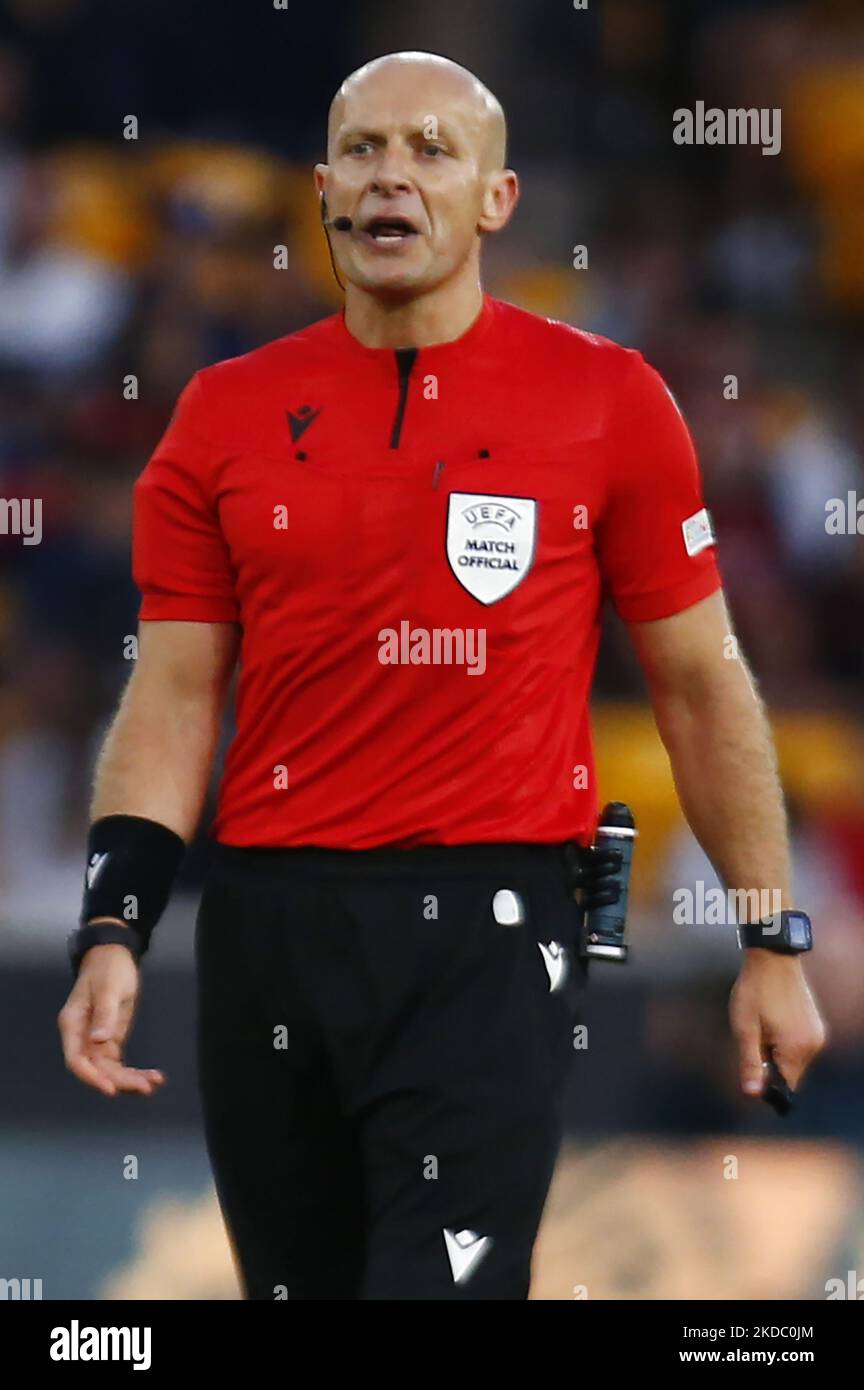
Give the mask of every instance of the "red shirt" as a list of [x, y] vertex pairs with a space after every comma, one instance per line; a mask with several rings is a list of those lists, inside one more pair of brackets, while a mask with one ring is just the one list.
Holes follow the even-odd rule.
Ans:
[[479, 316], [461, 339], [415, 351], [365, 348], [347, 330], [342, 313], [195, 375], [182, 393], [170, 425], [135, 487], [134, 574], [143, 595], [140, 619], [238, 622], [243, 630], [235, 731], [221, 785], [214, 836], [230, 845], [362, 848], [391, 844], [590, 840], [598, 811], [588, 709], [604, 592], [625, 620], [661, 619], [703, 599], [721, 585], [691, 439], [669, 391], [640, 353], [486, 296]]

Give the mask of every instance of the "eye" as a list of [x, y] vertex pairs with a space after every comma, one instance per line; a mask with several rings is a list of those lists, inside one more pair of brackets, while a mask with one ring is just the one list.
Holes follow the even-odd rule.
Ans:
[[438, 156], [444, 154], [445, 150], [443, 146], [427, 142], [422, 147], [422, 151], [424, 155]]
[[372, 149], [371, 142], [365, 141], [358, 141], [350, 145], [347, 150], [348, 154], [353, 154], [359, 152], [362, 154]]

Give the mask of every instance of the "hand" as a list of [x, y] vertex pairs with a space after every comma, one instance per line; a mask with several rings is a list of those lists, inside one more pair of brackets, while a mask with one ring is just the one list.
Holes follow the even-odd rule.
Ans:
[[128, 1067], [122, 1062], [122, 1050], [133, 1019], [139, 987], [139, 967], [131, 952], [120, 943], [92, 946], [83, 957], [79, 974], [58, 1019], [67, 1068], [82, 1081], [109, 1096], [123, 1091], [151, 1095], [165, 1083], [162, 1072]]
[[730, 1022], [739, 1047], [741, 1088], [749, 1096], [761, 1096], [764, 1086], [764, 1063], [772, 1057], [791, 1089], [796, 1089], [807, 1068], [826, 1043], [827, 1031], [804, 975], [800, 958], [776, 953], [763, 948], [745, 948], [742, 968], [730, 997]]
[[581, 848], [579, 860], [573, 869], [572, 886], [582, 891], [581, 906], [587, 913], [598, 907], [615, 904], [620, 896], [620, 883], [608, 881], [621, 869], [622, 855], [620, 850], [588, 846]]

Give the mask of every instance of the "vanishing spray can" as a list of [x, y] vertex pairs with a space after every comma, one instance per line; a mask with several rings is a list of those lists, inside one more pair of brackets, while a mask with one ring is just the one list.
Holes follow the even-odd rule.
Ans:
[[594, 842], [595, 849], [618, 851], [621, 857], [620, 865], [614, 874], [602, 880], [604, 895], [615, 898], [613, 902], [593, 907], [585, 916], [585, 953], [589, 958], [625, 962], [627, 958], [628, 948], [624, 940], [634, 842], [637, 832], [632, 811], [625, 803], [609, 802], [600, 814]]

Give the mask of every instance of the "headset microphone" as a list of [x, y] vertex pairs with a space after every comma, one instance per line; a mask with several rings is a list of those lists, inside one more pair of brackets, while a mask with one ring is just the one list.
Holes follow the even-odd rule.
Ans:
[[325, 227], [332, 227], [339, 231], [346, 232], [351, 231], [353, 227], [353, 220], [345, 215], [341, 215], [331, 220], [328, 216], [328, 211], [326, 199], [322, 193], [320, 200], [320, 209], [321, 221]]
[[345, 292], [345, 287], [340, 278], [336, 269], [329, 232], [331, 226], [340, 231], [346, 232], [351, 230], [353, 226], [352, 220], [346, 216], [340, 216], [330, 221], [328, 214], [326, 199], [322, 192], [320, 199], [320, 215], [326, 238], [331, 269], [339, 287]]

